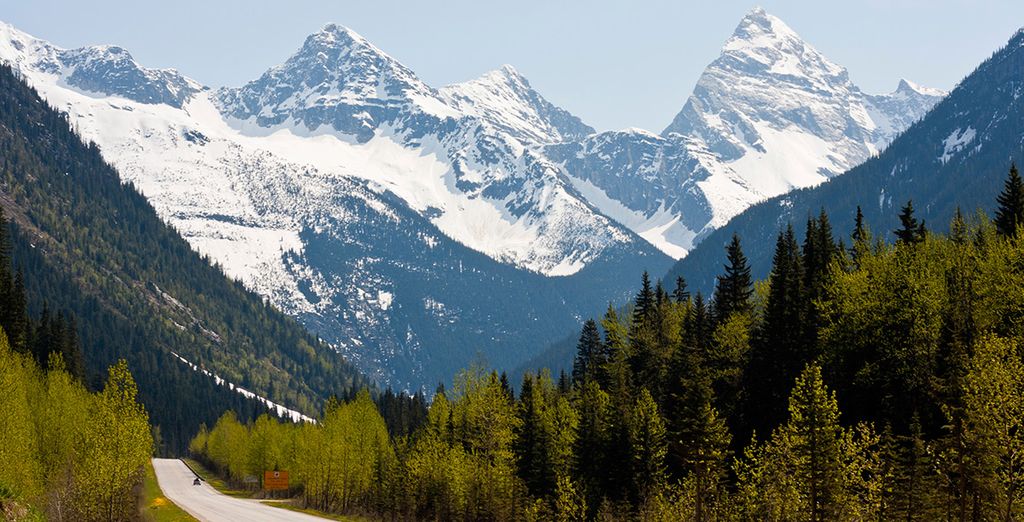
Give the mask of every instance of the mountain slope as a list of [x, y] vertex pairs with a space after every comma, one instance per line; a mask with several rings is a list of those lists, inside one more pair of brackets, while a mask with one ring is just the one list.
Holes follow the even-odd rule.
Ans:
[[106, 157], [194, 247], [284, 311], [296, 317], [374, 377], [403, 388], [431, 387], [481, 356], [494, 365], [513, 366], [568, 328], [595, 303], [626, 296], [624, 276], [640, 265], [662, 273], [672, 261], [624, 227], [595, 211], [548, 160], [478, 117], [444, 108], [440, 95], [391, 58], [348, 29], [330, 25], [309, 37], [296, 55], [240, 89], [194, 90], [180, 108], [168, 103], [151, 103], [65, 88], [66, 69], [46, 66], [46, 56], [63, 52], [8, 28], [10, 39], [24, 41], [13, 61], [50, 102], [64, 109], [85, 138], [98, 144]]
[[[721, 55], [706, 68], [682, 110], [656, 141], [648, 132], [633, 130], [600, 134], [573, 148], [556, 145], [553, 155], [575, 177], [593, 184], [609, 199], [621, 204], [621, 222], [635, 224], [633, 229], [672, 257], [682, 257], [706, 236], [750, 205], [793, 189], [816, 185], [858, 164], [884, 148], [892, 138], [926, 113], [945, 93], [901, 81], [897, 91], [886, 95], [866, 95], [850, 81], [847, 71], [810, 46], [781, 20], [757, 7], [742, 20], [724, 46]], [[624, 180], [652, 180], [642, 185], [643, 199], [636, 184]]]
[[669, 272], [668, 279], [682, 274], [697, 287], [709, 291], [724, 255], [723, 247], [734, 232], [740, 235], [757, 277], [764, 277], [769, 269], [775, 234], [788, 222], [800, 227], [810, 214], [817, 214], [820, 208], [828, 209], [836, 232], [846, 237], [852, 228], [856, 208], [859, 204], [871, 229], [892, 242], [891, 231], [897, 229], [899, 208], [912, 198], [917, 217], [925, 219], [929, 227], [944, 231], [958, 206], [967, 214], [979, 208], [991, 212], [1011, 161], [1024, 159], [1024, 32], [1018, 32], [1008, 43], [967, 77], [921, 121], [913, 125], [877, 157], [818, 187], [796, 191], [761, 203], [742, 213], [716, 232]]
[[68, 310], [78, 318], [79, 332], [88, 368], [95, 377], [117, 358], [126, 358], [140, 386], [142, 400], [171, 448], [181, 449], [200, 422], [212, 422], [224, 407], [238, 407], [241, 413], [255, 412], [258, 405], [180, 361], [182, 357], [248, 391], [310, 413], [316, 413], [327, 396], [344, 394], [368, 382], [342, 357], [238, 283], [230, 281], [161, 220], [146, 199], [105, 162], [96, 146], [84, 144], [72, 130], [68, 118], [50, 107], [7, 66], [0, 66], [0, 155], [2, 162], [0, 204], [14, 225], [13, 259], [27, 274], [30, 308]]
[[588, 126], [575, 116], [544, 99], [514, 67], [504, 64], [500, 69], [489, 72], [474, 80], [447, 86], [439, 90], [439, 94], [451, 106], [463, 112], [483, 119], [496, 128], [525, 143], [548, 144], [581, 139], [594, 133], [594, 129]]

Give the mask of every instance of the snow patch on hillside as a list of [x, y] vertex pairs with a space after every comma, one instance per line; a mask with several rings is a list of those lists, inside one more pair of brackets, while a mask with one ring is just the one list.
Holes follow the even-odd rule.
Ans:
[[976, 138], [976, 130], [969, 126], [968, 128], [962, 130], [958, 128], [951, 133], [943, 142], [943, 153], [938, 159], [943, 165], [951, 159], [953, 155], [961, 151]]
[[258, 401], [277, 416], [284, 419], [288, 419], [294, 422], [302, 422], [317, 423], [315, 419], [295, 410], [290, 409], [284, 406], [227, 381], [218, 375], [198, 366], [175, 352], [169, 352], [177, 359], [191, 368], [194, 372], [199, 372], [207, 376], [212, 378], [217, 385], [224, 386], [250, 399], [254, 399]]

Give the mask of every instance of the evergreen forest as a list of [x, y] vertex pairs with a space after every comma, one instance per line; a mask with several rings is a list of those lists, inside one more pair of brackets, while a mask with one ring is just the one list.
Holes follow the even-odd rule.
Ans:
[[738, 236], [728, 245], [713, 296], [690, 292], [683, 277], [665, 285], [644, 275], [633, 303], [582, 324], [572, 374], [527, 373], [516, 388], [496, 372], [473, 367], [457, 375], [451, 388], [438, 387], [425, 417], [396, 432], [366, 391], [346, 401], [330, 400], [317, 424], [283, 424], [265, 416], [245, 424], [230, 412], [192, 438], [189, 452], [236, 482], [267, 469], [292, 469], [294, 492], [315, 509], [392, 520], [960, 520], [1020, 520], [1024, 513], [1024, 185], [1015, 166], [1009, 169], [994, 216], [960, 213], [942, 230], [915, 217], [912, 200], [903, 205], [897, 231], [871, 231], [858, 211], [852, 231], [834, 231], [825, 210], [808, 218], [800, 234], [792, 224], [778, 234], [770, 278], [754, 282]]

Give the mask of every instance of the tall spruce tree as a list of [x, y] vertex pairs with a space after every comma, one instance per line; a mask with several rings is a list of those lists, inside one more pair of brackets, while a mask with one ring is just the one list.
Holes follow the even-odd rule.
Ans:
[[710, 351], [714, 332], [714, 327], [711, 314], [702, 293], [699, 291], [694, 299], [694, 303], [684, 320], [683, 342], [692, 347], [703, 357]]
[[690, 300], [690, 293], [687, 288], [687, 284], [685, 280], [682, 276], [678, 276], [676, 280], [676, 286], [673, 292], [673, 297], [676, 303], [684, 303]]
[[542, 496], [553, 490], [555, 486], [553, 472], [548, 451], [548, 431], [545, 425], [545, 390], [546, 384], [539, 374], [536, 379], [529, 372], [523, 376], [518, 407], [519, 424], [516, 433], [514, 449], [516, 456], [516, 462], [519, 475], [533, 495]]
[[603, 357], [604, 351], [597, 323], [592, 319], [588, 319], [584, 324], [577, 346], [577, 354], [574, 363], [572, 376], [575, 383], [580, 385], [587, 380], [594, 378], [599, 368], [603, 367], [606, 362]]
[[656, 297], [652, 288], [648, 272], [644, 271], [642, 275], [641, 289], [638, 293], [634, 301], [633, 327], [636, 328], [648, 322], [652, 315], [656, 304]]
[[855, 222], [854, 229], [851, 236], [854, 243], [858, 242], [867, 241], [869, 238], [868, 230], [864, 220], [864, 216], [860, 204], [856, 208]]
[[750, 298], [753, 293], [753, 284], [750, 267], [746, 257], [743, 253], [739, 236], [734, 234], [727, 248], [727, 261], [724, 267], [724, 274], [718, 277], [714, 297], [714, 316], [716, 321], [723, 321], [730, 315], [734, 313], [747, 313], [750, 309]]
[[1021, 178], [1015, 164], [1012, 164], [1002, 192], [997, 197], [998, 208], [996, 210], [995, 223], [997, 231], [1002, 235], [1008, 237], [1015, 236], [1019, 228], [1024, 222], [1024, 182]]
[[725, 462], [731, 440], [724, 421], [713, 406], [714, 394], [706, 353], [692, 343], [694, 337], [689, 337], [679, 346], [673, 356], [669, 393], [670, 397], [666, 407], [669, 436], [669, 470], [674, 476], [690, 485], [693, 501], [693, 520], [706, 520], [709, 507], [717, 499], [725, 474]]
[[639, 501], [650, 495], [659, 493], [666, 482], [666, 468], [665, 462], [667, 451], [666, 430], [655, 400], [646, 388], [642, 388], [639, 396], [628, 416], [628, 435], [630, 456], [631, 484], [631, 496], [634, 501]]
[[836, 244], [833, 236], [831, 224], [826, 211], [822, 208], [817, 219], [809, 218], [803, 249], [805, 325], [804, 332], [805, 337], [804, 341], [808, 350], [815, 350], [817, 345], [817, 336], [820, 321], [817, 302], [824, 297], [825, 282], [831, 265], [841, 251]]
[[905, 206], [903, 206], [899, 217], [902, 227], [894, 232], [899, 242], [905, 244], [915, 244], [924, 240], [926, 235], [926, 230], [924, 221], [918, 221], [914, 214], [914, 209], [912, 200], [908, 200]]
[[851, 245], [848, 251], [854, 268], [859, 267], [860, 260], [871, 251], [871, 235], [867, 225], [865, 222], [863, 213], [859, 204], [856, 211], [854, 228], [851, 234]]
[[577, 408], [580, 417], [578, 433], [575, 443], [575, 468], [583, 483], [584, 493], [590, 506], [597, 506], [605, 493], [606, 478], [610, 468], [606, 452], [612, 441], [610, 428], [612, 411], [609, 397], [595, 381], [585, 381], [581, 387], [577, 402]]
[[[767, 433], [785, 418], [787, 396], [792, 382], [809, 360], [810, 354], [804, 333], [806, 306], [802, 260], [792, 225], [788, 225], [786, 232], [778, 236], [769, 283], [769, 292], [762, 322], [756, 333], [752, 349], [750, 367], [757, 370], [747, 372], [747, 390], [749, 394], [746, 411], [747, 428], [762, 433]], [[749, 436], [749, 431], [743, 435]]]

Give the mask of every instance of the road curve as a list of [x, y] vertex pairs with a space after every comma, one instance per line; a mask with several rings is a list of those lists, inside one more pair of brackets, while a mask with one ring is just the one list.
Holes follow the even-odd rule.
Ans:
[[179, 459], [152, 459], [159, 485], [166, 497], [196, 518], [203, 522], [243, 522], [308, 522], [329, 520], [305, 514], [265, 505], [256, 500], [242, 499], [227, 496], [217, 491], [204, 481], [200, 486], [193, 485], [195, 474]]

